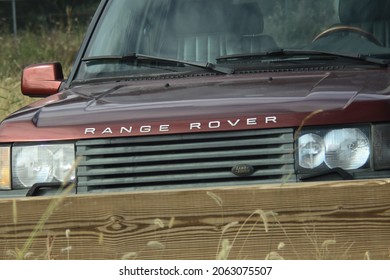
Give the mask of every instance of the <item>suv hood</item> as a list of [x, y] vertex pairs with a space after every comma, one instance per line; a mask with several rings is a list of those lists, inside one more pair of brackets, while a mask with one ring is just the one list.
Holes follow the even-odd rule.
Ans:
[[[66, 126], [76, 127], [119, 126], [127, 125], [166, 124], [238, 119], [263, 117], [277, 117], [279, 121], [270, 123], [270, 127], [299, 126], [308, 115], [317, 111], [323, 112], [311, 120], [313, 124], [324, 124], [372, 121], [378, 121], [388, 117], [387, 107], [379, 104], [384, 104], [383, 99], [389, 102], [390, 86], [390, 76], [388, 70], [368, 70], [352, 71], [304, 73], [292, 73], [260, 74], [238, 74], [227, 76], [190, 77], [173, 79], [113, 82], [106, 82], [76, 86], [50, 98], [39, 101], [15, 114], [5, 122], [32, 120], [36, 128], [62, 127], [62, 132]], [[237, 125], [233, 129], [245, 129]], [[189, 132], [178, 129], [174, 132]], [[367, 106], [374, 103], [378, 105]]]
[[185, 118], [190, 118], [202, 116], [217, 117], [251, 114], [301, 113], [322, 110], [326, 111], [344, 109], [356, 99], [358, 95], [370, 94], [373, 99], [373, 93], [384, 95], [390, 95], [390, 80], [389, 73], [381, 73], [376, 72], [371, 75], [360, 73], [360, 75], [346, 73], [336, 74], [325, 73], [302, 76], [286, 75], [272, 76], [256, 75], [221, 77], [196, 78], [192, 79], [186, 78], [167, 81], [162, 80], [109, 83], [75, 87], [66, 91], [60, 96], [60, 100], [45, 105], [38, 110], [33, 120], [38, 127], [65, 125], [73, 125], [88, 124], [100, 122], [113, 122], [123, 120], [136, 121]]

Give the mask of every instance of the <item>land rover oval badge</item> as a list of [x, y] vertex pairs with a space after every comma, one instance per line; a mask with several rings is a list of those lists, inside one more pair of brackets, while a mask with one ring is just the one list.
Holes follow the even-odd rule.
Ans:
[[239, 165], [235, 165], [231, 170], [231, 172], [235, 175], [239, 177], [246, 177], [251, 176], [254, 172], [255, 171], [253, 166], [245, 164], [237, 164]]

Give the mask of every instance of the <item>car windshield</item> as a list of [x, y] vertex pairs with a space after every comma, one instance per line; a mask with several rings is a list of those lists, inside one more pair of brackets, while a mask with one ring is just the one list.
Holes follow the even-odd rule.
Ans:
[[[278, 63], [306, 63], [314, 57], [318, 62], [322, 58], [329, 62], [333, 60], [323, 54], [336, 54], [342, 57], [374, 57], [378, 59], [390, 59], [390, 0], [384, 0], [110, 0], [107, 4], [91, 38], [76, 75], [76, 80], [85, 80], [97, 78], [125, 76], [144, 76], [201, 71], [209, 71], [214, 68], [209, 65], [239, 63], [241, 67], [265, 64], [269, 67], [274, 67]], [[285, 59], [279, 59], [277, 53]], [[295, 50], [287, 52], [281, 50]]]

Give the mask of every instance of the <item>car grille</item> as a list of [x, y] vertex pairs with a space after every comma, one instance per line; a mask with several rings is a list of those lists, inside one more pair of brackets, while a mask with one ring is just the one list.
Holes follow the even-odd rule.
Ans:
[[[88, 191], [115, 190], [119, 188], [134, 189], [141, 188], [145, 189], [214, 186], [244, 185], [262, 183], [278, 183], [296, 180], [294, 168], [293, 141], [294, 137], [292, 129], [272, 129], [268, 130], [258, 130], [183, 134], [100, 139], [78, 141], [76, 145], [77, 155], [82, 157], [77, 170], [78, 192]], [[232, 168], [245, 165], [251, 167], [252, 172], [243, 176], [234, 175]]]

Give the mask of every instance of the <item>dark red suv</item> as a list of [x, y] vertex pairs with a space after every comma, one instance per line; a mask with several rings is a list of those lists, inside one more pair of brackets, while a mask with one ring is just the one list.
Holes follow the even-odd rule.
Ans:
[[23, 71], [22, 94], [44, 98], [12, 114], [0, 124], [0, 197], [42, 195], [70, 183], [76, 184], [76, 193], [148, 189], [255, 185], [267, 183], [282, 184], [288, 182], [390, 178], [390, 1], [383, 0], [137, 0], [103, 0], [94, 17], [68, 78], [64, 80], [60, 63], [32, 65]]

